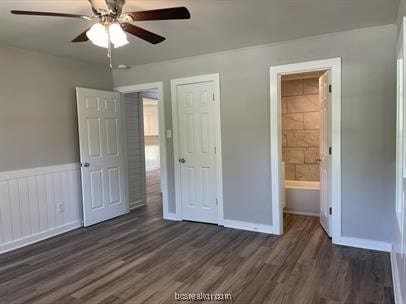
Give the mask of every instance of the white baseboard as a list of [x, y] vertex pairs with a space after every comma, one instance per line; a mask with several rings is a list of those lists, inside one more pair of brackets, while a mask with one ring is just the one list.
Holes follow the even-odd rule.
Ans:
[[0, 254], [14, 250], [31, 244], [36, 243], [43, 240], [78, 228], [82, 227], [81, 221], [74, 221], [76, 222], [69, 223], [65, 225], [57, 227], [26, 237], [6, 243], [0, 245]]
[[395, 303], [397, 304], [401, 304], [405, 303], [402, 298], [402, 291], [399, 280], [399, 269], [397, 261], [395, 254], [393, 250], [393, 245], [392, 248], [390, 255], [391, 261], [392, 274], [393, 284]]
[[177, 217], [176, 213], [172, 213], [168, 212], [169, 213], [164, 214], [163, 218], [166, 220], [178, 221], [182, 221]]
[[129, 207], [130, 210], [132, 210], [146, 205], [144, 200], [140, 200], [135, 202], [130, 202]]
[[337, 238], [333, 238], [333, 244], [352, 247], [371, 250], [387, 252], [391, 252], [391, 244], [386, 242], [371, 240], [358, 238], [350, 237], [341, 237]]
[[223, 221], [223, 225], [224, 227], [238, 229], [243, 230], [252, 231], [270, 234], [273, 234], [273, 230], [271, 225], [257, 224], [248, 222], [232, 220], [224, 219]]
[[305, 212], [289, 210], [284, 210], [284, 213], [292, 214], [297, 215], [310, 216], [315, 217], [319, 217], [320, 215], [319, 213]]

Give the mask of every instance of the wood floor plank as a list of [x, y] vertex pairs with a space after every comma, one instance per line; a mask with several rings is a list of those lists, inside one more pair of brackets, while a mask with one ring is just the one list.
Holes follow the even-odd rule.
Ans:
[[231, 303], [314, 304], [394, 303], [389, 254], [385, 253], [333, 245], [320, 226], [317, 218], [300, 216], [288, 214], [284, 216], [285, 233], [282, 237], [221, 227], [201, 223], [162, 221], [162, 206], [159, 179], [159, 170], [147, 172], [147, 206], [139, 208], [124, 216], [87, 228], [82, 228], [0, 256], [0, 304], [41, 303], [103, 304], [142, 303], [175, 303], [175, 293], [229, 293], [234, 297]]

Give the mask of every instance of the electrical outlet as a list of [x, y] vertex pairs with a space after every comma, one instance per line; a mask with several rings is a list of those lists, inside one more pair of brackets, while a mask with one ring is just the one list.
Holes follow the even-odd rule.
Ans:
[[166, 130], [167, 136], [168, 139], [172, 138], [172, 130], [170, 129], [168, 129]]
[[58, 213], [59, 212], [61, 213], [64, 212], [64, 204], [63, 203], [59, 203], [57, 206]]

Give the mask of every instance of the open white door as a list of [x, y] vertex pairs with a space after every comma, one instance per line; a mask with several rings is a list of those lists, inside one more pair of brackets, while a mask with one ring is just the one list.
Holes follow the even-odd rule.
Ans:
[[330, 153], [331, 141], [331, 87], [331, 72], [329, 70], [319, 78], [319, 90], [320, 112], [320, 190], [320, 222], [327, 234], [331, 237], [331, 200], [330, 196], [331, 178], [331, 157]]
[[180, 174], [180, 193], [182, 213], [182, 219], [201, 222], [214, 223], [218, 223], [218, 209], [216, 195], [216, 148], [214, 82], [205, 82], [188, 84], [184, 84], [176, 86], [178, 126], [178, 142]]
[[[396, 151], [396, 219], [397, 225], [396, 225], [393, 250], [397, 258], [393, 260], [397, 269], [406, 269], [406, 259], [400, 257], [404, 257], [406, 253], [406, 103], [405, 105], [406, 80], [406, 17], [403, 17], [402, 24], [399, 34], [397, 52], [397, 128]], [[396, 302], [402, 299], [398, 298]]]
[[81, 168], [84, 226], [89, 226], [124, 214], [128, 212], [128, 205], [126, 201], [126, 195], [124, 161], [122, 134], [122, 113], [120, 107], [120, 93], [81, 88], [76, 88], [77, 102], [79, 133]]

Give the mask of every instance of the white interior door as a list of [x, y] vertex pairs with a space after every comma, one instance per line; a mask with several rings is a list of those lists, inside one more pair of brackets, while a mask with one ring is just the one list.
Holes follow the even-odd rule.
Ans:
[[[406, 33], [406, 20], [404, 16], [399, 35], [397, 51], [397, 128], [396, 151], [396, 213], [397, 229], [395, 230], [394, 247], [395, 256], [405, 256], [406, 250], [406, 131], [406, 107], [405, 102], [406, 80], [405, 74], [406, 70], [406, 63], [405, 59], [406, 55], [406, 41], [405, 37]], [[399, 269], [406, 269], [406, 259], [396, 260], [398, 270]], [[401, 279], [406, 281], [406, 276]]]
[[331, 193], [330, 188], [331, 182], [331, 157], [330, 153], [331, 141], [331, 94], [330, 90], [331, 80], [331, 72], [328, 71], [320, 77], [319, 82], [320, 119], [320, 223], [328, 235], [331, 236], [331, 216], [330, 212], [331, 204]]
[[182, 213], [182, 218], [187, 220], [212, 223], [218, 223], [218, 209], [216, 197], [216, 153], [215, 149], [216, 141], [215, 132], [214, 81], [181, 85], [176, 86], [177, 96], [178, 124], [180, 180], [180, 186]]
[[88, 226], [119, 216], [128, 212], [128, 206], [125, 195], [126, 191], [122, 134], [122, 113], [120, 107], [120, 93], [89, 89], [77, 88], [77, 102], [80, 149], [83, 205], [84, 226]]

